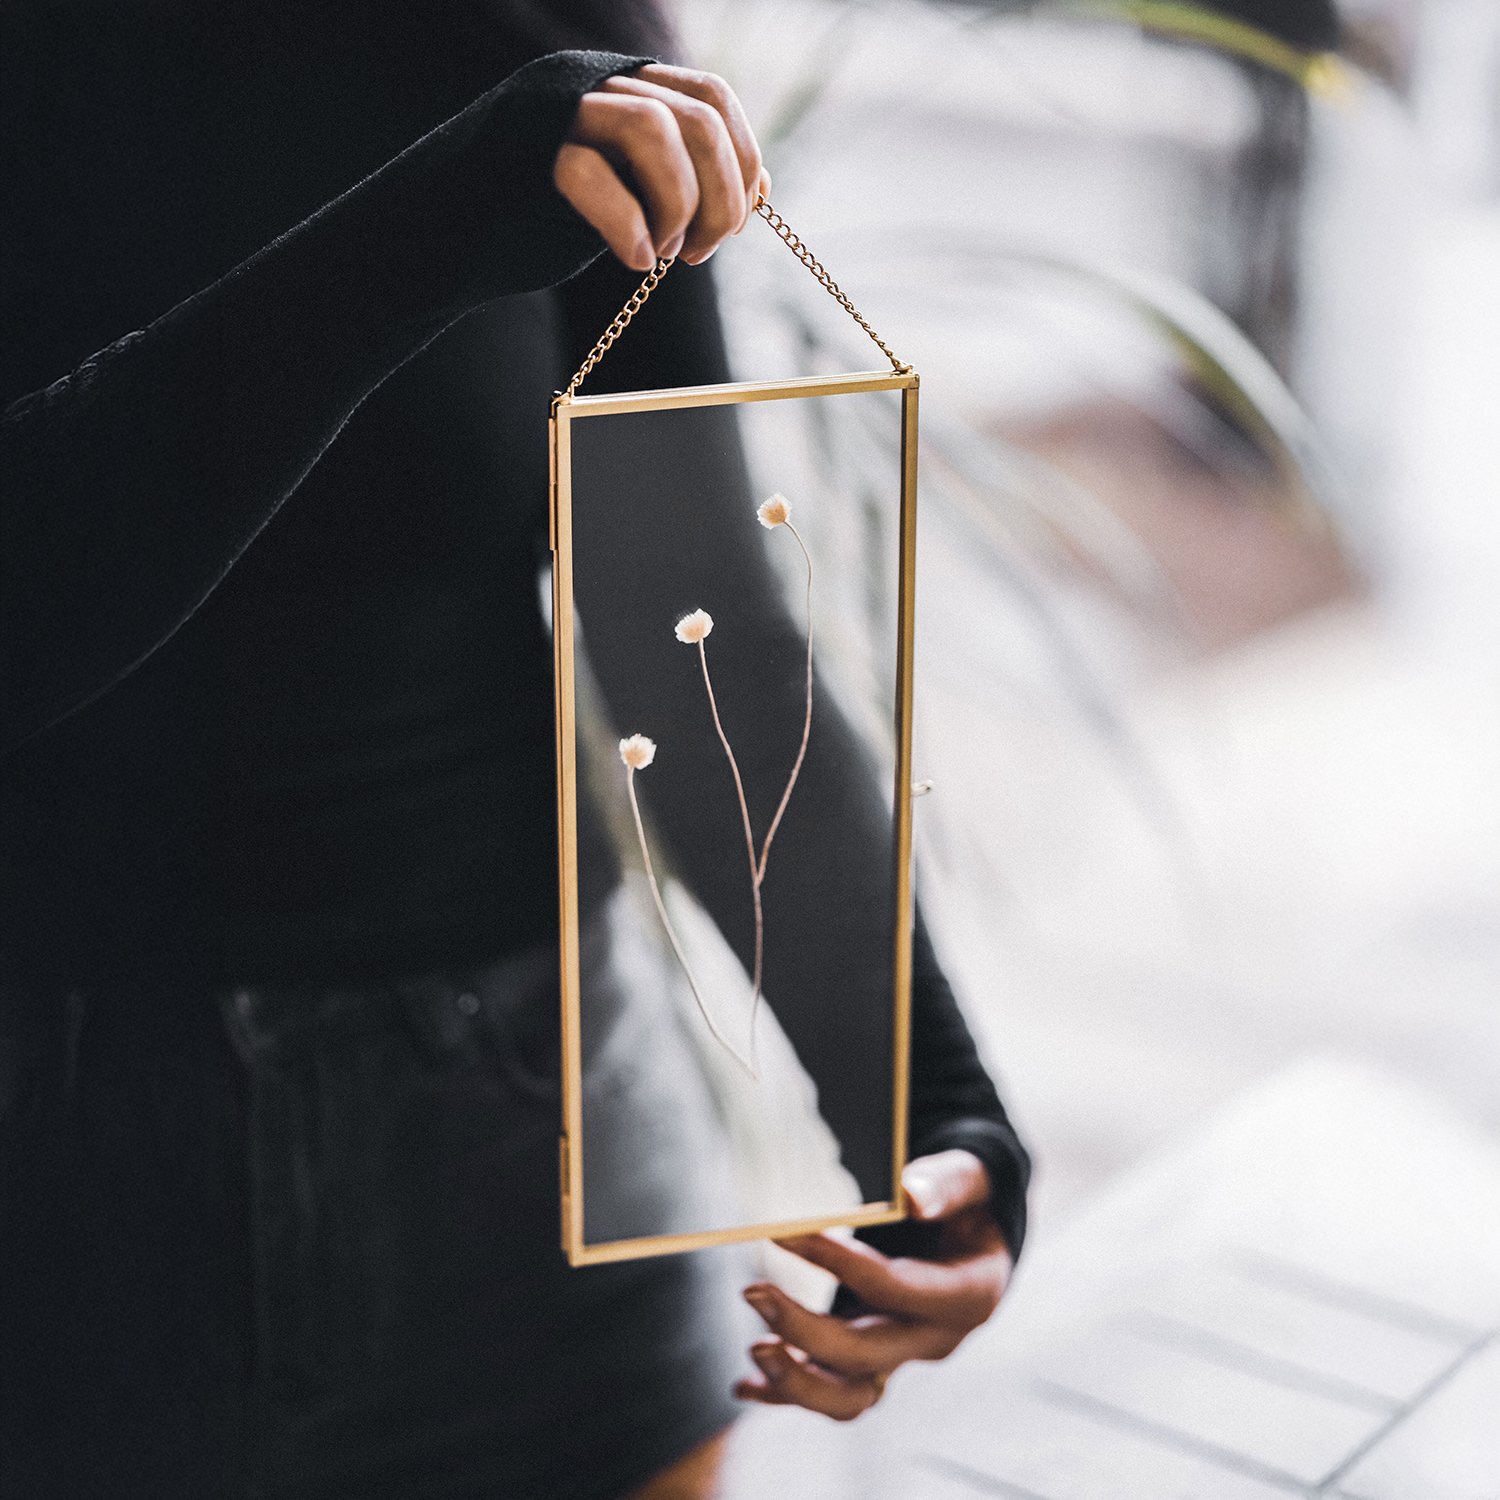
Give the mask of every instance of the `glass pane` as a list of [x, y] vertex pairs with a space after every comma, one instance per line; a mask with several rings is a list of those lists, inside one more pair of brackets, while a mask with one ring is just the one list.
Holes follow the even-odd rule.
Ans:
[[901, 394], [890, 391], [575, 417], [570, 422], [575, 657], [584, 1237], [587, 1244], [839, 1215], [892, 1196], [897, 859], [895, 817], [900, 511]]

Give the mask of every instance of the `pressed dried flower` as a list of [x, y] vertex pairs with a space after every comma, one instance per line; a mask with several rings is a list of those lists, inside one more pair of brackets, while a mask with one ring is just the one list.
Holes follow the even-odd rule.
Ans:
[[801, 740], [790, 774], [758, 853], [739, 765], [720, 716], [704, 643], [715, 623], [704, 609], [696, 609], [676, 620], [675, 635], [678, 642], [698, 646], [705, 691], [714, 726], [733, 777], [746, 845], [754, 923], [754, 954], [749, 1022], [749, 1057], [742, 1056], [719, 1028], [703, 1000], [685, 952], [672, 925], [656, 876], [634, 785], [634, 773], [653, 762], [656, 746], [648, 737], [637, 734], [620, 741], [620, 756], [627, 768], [627, 790], [646, 873], [657, 912], [709, 1030], [752, 1078], [758, 1077], [756, 1027], [763, 978], [764, 920], [762, 893], [771, 846], [794, 792], [808, 750], [814, 703], [812, 591], [814, 563], [797, 526], [791, 522], [791, 505], [784, 495], [775, 492], [757, 508], [757, 519], [768, 530], [784, 527], [802, 550], [807, 570], [806, 595], [807, 620], [805, 678], [805, 704]]
[[633, 770], [639, 770], [648, 767], [654, 759], [657, 747], [654, 741], [647, 736], [637, 733], [619, 741], [619, 751], [621, 759], [626, 766]]
[[713, 628], [713, 619], [704, 609], [697, 609], [678, 620], [675, 627], [675, 634], [678, 641], [687, 644], [698, 644], [705, 640]]
[[752, 1079], [757, 1080], [759, 1075], [755, 1055], [753, 1006], [750, 1032], [750, 1057], [742, 1055], [718, 1025], [706, 1004], [681, 941], [673, 925], [656, 875], [635, 786], [635, 772], [652, 762], [656, 747], [654, 742], [644, 735], [636, 734], [620, 741], [621, 758], [627, 768], [627, 794], [651, 896], [666, 935], [685, 976], [700, 1013], [710, 1032]]
[[791, 508], [790, 502], [781, 493], [775, 493], [761, 504], [757, 510], [757, 517], [761, 524], [768, 529], [772, 529], [787, 522], [790, 518]]
[[[789, 777], [764, 839], [755, 869], [755, 876], [758, 884], [764, 881], [771, 845], [788, 806], [803, 765], [809, 744], [814, 702], [813, 637], [812, 599], [814, 578], [812, 558], [798, 528], [790, 519], [790, 503], [777, 493], [761, 506], [758, 515], [769, 528], [782, 525], [797, 543], [806, 563], [806, 609], [807, 613], [804, 722], [800, 745]], [[766, 519], [768, 511], [777, 517], [774, 523]], [[778, 501], [780, 510], [773, 509]]]

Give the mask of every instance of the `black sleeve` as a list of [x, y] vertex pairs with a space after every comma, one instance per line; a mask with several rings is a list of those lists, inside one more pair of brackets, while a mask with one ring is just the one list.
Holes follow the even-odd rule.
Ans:
[[1013, 1255], [1019, 1255], [1027, 1225], [1026, 1196], [1032, 1164], [980, 1059], [967, 1026], [919, 914], [914, 937], [910, 1156], [914, 1158], [949, 1149], [968, 1149], [985, 1164], [991, 1183], [990, 1207]]
[[553, 188], [550, 167], [580, 98], [604, 78], [649, 60], [599, 52], [564, 52], [530, 63], [322, 210], [144, 329], [129, 333], [53, 384], [8, 406], [0, 431], [0, 743], [14, 744], [82, 706], [131, 671], [191, 615], [299, 483], [362, 400], [384, 379], [460, 316], [493, 298], [561, 282], [600, 252], [601, 239]]
[[[992, 1184], [992, 1210], [1014, 1253], [1024, 1239], [1029, 1161], [1003, 1108], [919, 918], [915, 934], [909, 1148], [912, 1157], [955, 1147], [970, 1150], [984, 1162]], [[766, 570], [741, 450], [730, 426], [720, 443], [683, 456], [686, 493], [714, 506], [714, 526], [701, 525], [691, 508], [675, 518], [668, 548], [651, 529], [636, 524], [628, 490], [629, 455], [622, 446], [616, 525], [609, 535], [612, 566], [590, 586], [597, 605], [603, 587], [620, 589], [602, 615], [632, 608], [630, 590], [658, 577], [666, 550], [685, 607], [703, 597], [779, 595], [778, 587]], [[678, 267], [672, 271], [590, 381], [590, 391], [717, 383], [730, 378], [709, 268]], [[857, 773], [863, 756], [857, 738], [825, 698], [799, 784], [799, 795], [816, 801], [838, 825], [863, 842], [871, 870], [888, 861], [889, 831], [873, 781]], [[845, 1146], [845, 1163], [866, 1188], [888, 1173], [888, 1156], [861, 1165], [848, 1154], [857, 1132], [839, 1130], [840, 1113], [852, 1118], [860, 1101], [841, 1097], [870, 1074], [851, 1063], [846, 1040], [824, 1024], [797, 1031], [798, 1007], [777, 1013], [818, 1087], [821, 1107]], [[848, 878], [848, 855], [787, 824], [779, 836], [780, 876], [774, 897], [767, 889], [767, 930], [795, 931], [799, 912], [816, 906], [812, 892]], [[679, 722], [688, 709], [665, 680], [643, 684], [622, 638], [606, 629], [591, 632], [584, 618], [589, 658], [608, 700], [616, 680], [629, 686], [630, 702], [611, 702], [617, 716], [641, 714], [620, 729]], [[731, 944], [745, 951], [743, 866], [721, 858], [722, 840], [696, 844], [689, 839], [673, 844], [693, 886]], [[604, 261], [562, 289], [570, 356], [580, 359], [638, 283], [640, 276]], [[648, 786], [668, 829], [705, 827], [708, 811], [722, 804], [722, 764], [713, 752], [698, 767], [676, 758], [671, 776], [657, 776]], [[777, 662], [798, 659], [800, 631], [789, 617], [780, 623], [780, 641], [758, 634], [754, 650], [737, 654], [728, 640], [719, 654], [747, 702], [770, 702], [785, 685]], [[817, 994], [828, 982], [794, 942], [766, 950], [766, 994]], [[852, 913], [848, 940], [824, 931], [819, 947], [830, 949], [843, 942], [851, 971], [858, 968], [869, 925], [853, 920], [866, 893], [851, 888], [844, 904]], [[756, 826], [764, 827], [767, 808], [755, 809], [756, 787], [746, 782]]]

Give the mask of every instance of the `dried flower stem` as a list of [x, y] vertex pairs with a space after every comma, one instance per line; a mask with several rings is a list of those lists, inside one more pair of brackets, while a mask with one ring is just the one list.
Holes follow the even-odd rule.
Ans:
[[790, 521], [791, 506], [784, 496], [776, 493], [758, 507], [757, 518], [769, 531], [786, 525], [800, 548], [807, 568], [806, 611], [805, 711], [801, 739], [795, 760], [758, 856], [741, 771], [720, 717], [706, 654], [706, 638], [714, 629], [713, 617], [700, 607], [679, 618], [673, 630], [679, 642], [698, 645], [705, 688], [715, 729], [729, 764], [736, 789], [748, 859], [754, 918], [754, 952], [749, 1030], [750, 1060], [743, 1058], [716, 1025], [702, 997], [667, 912], [654, 872], [634, 786], [635, 770], [651, 764], [656, 748], [649, 738], [638, 733], [620, 741], [621, 758], [627, 767], [627, 788], [649, 884], [664, 929], [687, 978], [700, 1011], [712, 1034], [754, 1079], [758, 1077], [756, 1027], [763, 980], [764, 926], [762, 891], [771, 845], [782, 821], [805, 760], [810, 740], [814, 694], [812, 597], [814, 570], [810, 552], [796, 527]]
[[803, 554], [807, 568], [806, 597], [806, 663], [805, 716], [800, 746], [789, 778], [764, 840], [756, 873], [757, 888], [763, 884], [770, 847], [785, 812], [805, 759], [809, 743], [813, 709], [814, 676], [813, 671], [813, 618], [812, 613], [813, 563], [807, 548], [796, 527], [788, 518], [779, 522], [794, 536]]
[[656, 877], [635, 789], [635, 767], [627, 763], [627, 790], [645, 869], [653, 900], [670, 943], [687, 979], [695, 1001], [705, 1022], [716, 1039], [753, 1080], [759, 1079], [754, 1051], [753, 1014], [751, 1036], [752, 1054], [748, 1062], [719, 1028], [703, 999], [685, 953], [669, 917]]
[[721, 720], [707, 662], [705, 642], [700, 637], [698, 643], [703, 676], [714, 724], [731, 769], [736, 788], [746, 843], [752, 892], [754, 920], [754, 957], [752, 981], [752, 1002], [750, 1026], [751, 1056], [755, 1058], [755, 1024], [761, 991], [764, 941], [764, 925], [761, 895], [761, 877], [757, 860], [747, 801], [739, 767]]

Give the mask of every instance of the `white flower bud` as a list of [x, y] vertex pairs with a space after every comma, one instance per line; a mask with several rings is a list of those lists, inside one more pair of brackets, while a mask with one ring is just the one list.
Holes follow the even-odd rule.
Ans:
[[781, 493], [775, 493], [758, 507], [757, 516], [761, 524], [768, 529], [773, 529], [789, 520], [791, 509], [790, 503]]
[[676, 623], [675, 632], [677, 640], [686, 644], [696, 644], [702, 642], [713, 630], [713, 619], [705, 610], [698, 609], [683, 617]]
[[619, 753], [624, 764], [633, 770], [644, 769], [652, 763], [657, 749], [655, 742], [647, 736], [637, 733], [619, 741]]

